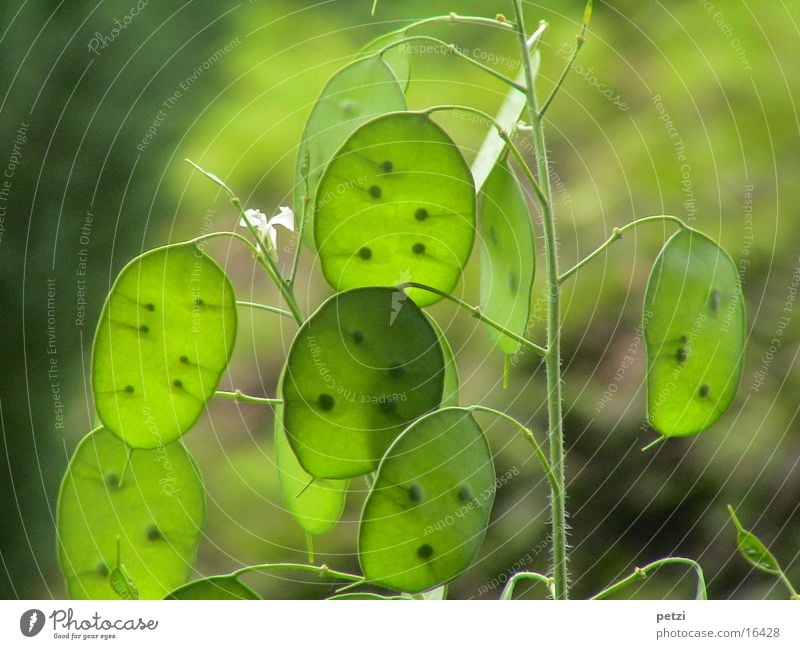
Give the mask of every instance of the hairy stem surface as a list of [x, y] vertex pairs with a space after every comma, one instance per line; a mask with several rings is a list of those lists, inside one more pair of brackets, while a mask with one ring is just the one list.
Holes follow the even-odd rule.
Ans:
[[551, 521], [553, 542], [552, 563], [553, 594], [555, 599], [568, 600], [569, 588], [567, 567], [568, 553], [566, 513], [566, 491], [564, 465], [564, 448], [562, 415], [560, 329], [560, 292], [556, 234], [552, 206], [552, 191], [542, 117], [540, 111], [534, 81], [533, 67], [527, 41], [521, 0], [514, 0], [517, 31], [525, 74], [527, 105], [536, 160], [538, 180], [542, 195], [540, 200], [545, 243], [546, 279], [548, 293], [547, 348], [546, 364], [550, 463], [555, 479], [551, 489]]

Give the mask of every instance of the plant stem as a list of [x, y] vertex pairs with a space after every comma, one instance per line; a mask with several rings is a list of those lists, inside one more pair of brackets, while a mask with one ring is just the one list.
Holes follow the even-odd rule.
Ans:
[[290, 319], [294, 319], [292, 313], [286, 310], [271, 306], [258, 303], [237, 300], [236, 302], [237, 306], [247, 307], [265, 311], [271, 313], [277, 314]]
[[300, 256], [303, 244], [303, 239], [305, 228], [308, 227], [308, 212], [311, 199], [308, 178], [309, 173], [308, 164], [308, 155], [306, 151], [306, 158], [301, 168], [303, 177], [305, 192], [302, 198], [302, 207], [295, 239], [295, 248], [292, 254], [292, 261], [289, 276], [287, 281], [290, 288], [293, 289], [299, 267]]
[[547, 350], [529, 340], [510, 331], [489, 317], [484, 315], [479, 306], [471, 305], [457, 297], [436, 288], [423, 284], [415, 282], [406, 282], [396, 286], [397, 290], [402, 290], [406, 288], [415, 288], [436, 294], [456, 304], [460, 307], [470, 312], [472, 316], [490, 326], [524, 346], [532, 350], [539, 355], [543, 357], [547, 357]]
[[646, 452], [658, 446], [666, 441], [667, 437], [663, 436], [659, 436], [657, 439], [646, 445], [641, 449], [641, 452]]
[[238, 389], [232, 392], [224, 391], [217, 391], [213, 394], [216, 396], [232, 399], [238, 402], [243, 402], [259, 404], [274, 405], [281, 404], [283, 400], [275, 398], [269, 398], [257, 397], [245, 394]]
[[376, 55], [381, 56], [387, 51], [402, 44], [416, 41], [431, 42], [443, 48], [446, 54], [452, 55], [467, 62], [520, 92], [524, 92], [524, 87], [488, 66], [476, 60], [460, 51], [454, 44], [450, 44], [431, 36], [420, 35], [407, 37], [393, 42], [382, 48]]
[[522, 0], [513, 0], [517, 24], [516, 28], [525, 74], [528, 110], [532, 129], [533, 146], [536, 159], [538, 180], [542, 194], [540, 198], [545, 242], [546, 270], [546, 280], [548, 292], [547, 337], [547, 353], [546, 360], [550, 463], [554, 473], [557, 485], [551, 489], [551, 519], [553, 543], [552, 554], [553, 595], [555, 599], [564, 600], [569, 598], [567, 525], [566, 520], [566, 483], [565, 479], [561, 384], [560, 319], [560, 295], [556, 232], [552, 208], [552, 190], [543, 124], [538, 105], [531, 58], [527, 43], [522, 4]]
[[655, 215], [638, 219], [623, 226], [612, 230], [612, 234], [610, 238], [598, 248], [574, 266], [562, 274], [559, 278], [559, 283], [563, 283], [567, 279], [596, 257], [601, 254], [611, 245], [620, 238], [627, 232], [643, 224], [655, 222], [674, 222], [684, 229], [691, 229], [684, 221], [678, 217], [670, 215]]
[[533, 572], [519, 572], [510, 577], [500, 596], [500, 600], [509, 600], [513, 599], [514, 589], [519, 581], [528, 580], [536, 581], [542, 583], [548, 588], [548, 592], [552, 593], [553, 579], [539, 573]]
[[694, 569], [698, 579], [696, 599], [701, 600], [707, 600], [707, 595], [706, 584], [704, 574], [700, 565], [695, 561], [691, 559], [680, 557], [670, 557], [656, 561], [641, 568], [636, 568], [632, 574], [624, 579], [610, 586], [591, 598], [593, 600], [602, 599], [620, 590], [630, 584], [639, 580], [646, 579], [649, 574], [662, 566], [672, 564], [680, 564], [689, 566]]

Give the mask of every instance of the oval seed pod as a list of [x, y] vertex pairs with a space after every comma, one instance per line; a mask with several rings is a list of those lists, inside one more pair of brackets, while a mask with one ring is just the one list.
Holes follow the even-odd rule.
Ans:
[[234, 291], [225, 272], [193, 243], [183, 243], [155, 249], [135, 258], [122, 270], [106, 300], [94, 339], [92, 366], [92, 385], [98, 416], [105, 427], [133, 448], [154, 448], [170, 444], [192, 427], [213, 395], [232, 352], [237, 328], [237, 316]]
[[740, 553], [747, 562], [762, 572], [774, 575], [778, 575], [782, 574], [782, 570], [777, 560], [756, 535], [744, 528], [735, 513], [732, 507], [728, 504], [728, 512], [737, 531], [737, 545]]
[[[535, 252], [534, 237], [527, 202], [516, 177], [506, 162], [500, 159], [485, 182], [481, 196], [480, 233], [481, 271], [481, 308], [485, 315], [517, 335], [525, 337], [530, 315], [530, 299], [535, 273]], [[521, 344], [491, 327], [485, 326], [488, 336], [504, 354], [515, 354]]]
[[403, 292], [389, 288], [362, 288], [340, 293], [327, 300], [298, 331], [289, 353], [282, 388], [284, 429], [297, 458], [305, 471], [318, 478], [342, 479], [374, 471], [389, 444], [410, 422], [437, 407], [442, 400], [444, 380], [444, 356], [436, 333], [423, 313]]
[[[314, 198], [323, 171], [336, 152], [357, 127], [376, 116], [395, 111], [405, 110], [406, 104], [403, 89], [392, 71], [379, 56], [367, 56], [357, 60], [338, 71], [328, 82], [314, 106], [306, 124], [297, 155], [294, 197], [295, 212], [299, 217], [306, 208], [306, 220], [303, 230], [303, 241], [313, 248], [313, 214]], [[308, 196], [309, 204], [304, 206], [303, 196]]]
[[[369, 121], [353, 133], [328, 166], [320, 183], [316, 198], [314, 233], [323, 272], [328, 282], [337, 290], [368, 286], [395, 286], [404, 282], [419, 282], [449, 293], [457, 283], [474, 243], [476, 198], [473, 179], [461, 152], [446, 133], [426, 115], [417, 113], [393, 113]], [[434, 303], [442, 297], [427, 291], [411, 288], [407, 293], [421, 306]]]
[[692, 435], [708, 428], [716, 422], [729, 406], [735, 396], [742, 370], [745, 330], [744, 306], [736, 267], [728, 255], [713, 241], [698, 231], [680, 230], [667, 241], [651, 271], [644, 306], [643, 327], [647, 353], [648, 419], [655, 430], [665, 437]]
[[495, 493], [495, 475], [491, 452], [484, 434], [468, 409], [444, 408], [421, 418], [406, 429], [391, 446], [381, 462], [376, 479], [365, 504], [359, 531], [359, 560], [365, 577], [372, 583], [408, 593], [427, 591], [454, 578], [470, 565], [479, 550], [487, 527]]
[[143, 599], [160, 599], [186, 581], [193, 565], [205, 513], [205, 499], [202, 481], [194, 461], [180, 442], [156, 449], [132, 449], [102, 427], [87, 435], [76, 449], [61, 485], [58, 503], [58, 521], [59, 561], [70, 597], [78, 599], [100, 599], [135, 598], [134, 593]]

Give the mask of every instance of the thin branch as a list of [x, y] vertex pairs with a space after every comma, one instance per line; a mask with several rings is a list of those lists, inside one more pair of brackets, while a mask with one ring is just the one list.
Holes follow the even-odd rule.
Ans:
[[243, 402], [259, 404], [274, 405], [281, 404], [283, 399], [258, 397], [245, 394], [238, 389], [233, 392], [223, 391], [217, 391], [213, 394], [216, 396], [228, 398], [238, 402]]
[[375, 43], [382, 42], [394, 36], [404, 36], [409, 30], [431, 24], [445, 22], [451, 23], [476, 24], [494, 27], [509, 31], [514, 31], [514, 25], [504, 18], [501, 20], [499, 17], [494, 19], [480, 16], [464, 16], [451, 12], [451, 14], [435, 16], [416, 21], [392, 31], [384, 33], [370, 41], [362, 48], [362, 53], [370, 51]]
[[444, 291], [424, 284], [413, 282], [406, 282], [396, 286], [400, 290], [407, 288], [415, 288], [436, 294], [456, 304], [462, 308], [470, 312], [472, 316], [497, 330], [512, 339], [535, 352], [542, 357], [547, 356], [547, 351], [543, 348], [529, 340], [510, 331], [495, 321], [483, 314], [479, 306], [472, 305]]
[[515, 588], [518, 582], [526, 580], [536, 581], [544, 584], [547, 588], [549, 593], [552, 595], [552, 589], [553, 579], [539, 573], [525, 571], [527, 572], [519, 572], [510, 577], [500, 596], [500, 600], [512, 600]]
[[574, 266], [559, 276], [559, 285], [599, 255], [603, 253], [607, 248], [620, 238], [627, 232], [643, 224], [655, 222], [672, 222], [676, 223], [683, 229], [691, 229], [683, 220], [678, 217], [670, 215], [654, 215], [636, 220], [621, 227], [613, 229], [611, 237], [598, 248]]
[[629, 585], [637, 581], [647, 579], [650, 573], [665, 565], [675, 564], [686, 565], [692, 568], [695, 572], [697, 576], [697, 582], [696, 600], [707, 600], [707, 594], [706, 583], [703, 571], [699, 563], [691, 559], [680, 557], [670, 557], [668, 558], [660, 559], [641, 568], [637, 567], [631, 575], [620, 581], [610, 586], [591, 598], [593, 600], [603, 599]]
[[294, 319], [292, 313], [286, 310], [276, 307], [252, 302], [236, 300], [237, 306], [247, 307], [268, 312], [270, 313], [277, 314], [290, 319]]
[[576, 38], [576, 46], [569, 60], [552, 91], [539, 112], [539, 118], [542, 119], [561, 88], [568, 74], [572, 68], [579, 53], [586, 41], [585, 35], [592, 12], [592, 0], [589, 0], [584, 11], [583, 22], [580, 34]]

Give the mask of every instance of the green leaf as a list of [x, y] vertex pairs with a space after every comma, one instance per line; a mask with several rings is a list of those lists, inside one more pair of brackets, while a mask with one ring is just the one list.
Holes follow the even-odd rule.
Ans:
[[[315, 478], [303, 469], [289, 443], [283, 425], [283, 407], [281, 403], [275, 407], [274, 440], [276, 463], [281, 488], [288, 510], [304, 530], [312, 534], [323, 534], [334, 528], [340, 519], [344, 509], [348, 485], [348, 480], [334, 480]], [[278, 393], [282, 392], [283, 374], [279, 380]]]
[[164, 599], [171, 600], [260, 600], [260, 596], [234, 576], [215, 576], [191, 582], [169, 593]]
[[444, 355], [445, 368], [443, 397], [441, 403], [441, 407], [458, 406], [459, 402], [460, 379], [457, 366], [452, 348], [444, 332], [433, 317], [428, 314], [425, 314], [428, 320], [436, 333]]
[[357, 127], [375, 116], [395, 111], [405, 110], [406, 106], [403, 90], [391, 69], [377, 55], [364, 58], [360, 58], [337, 72], [328, 82], [314, 106], [305, 127], [297, 155], [294, 200], [295, 211], [298, 216], [303, 213], [303, 197], [308, 196], [310, 200], [304, 226], [304, 241], [313, 248], [313, 216], [311, 208], [323, 171], [336, 152]]
[[237, 321], [234, 291], [224, 271], [194, 244], [183, 243], [152, 250], [133, 260], [120, 273], [105, 303], [94, 339], [92, 382], [97, 412], [104, 426], [131, 446], [137, 448], [154, 448], [171, 443], [193, 426], [216, 388], [231, 355], [236, 333]]
[[[494, 125], [491, 125], [471, 166], [472, 172], [477, 190], [481, 191], [484, 184], [500, 159], [504, 157], [507, 146]], [[526, 94], [512, 87], [508, 92], [495, 118], [498, 125], [509, 134], [513, 134], [522, 116], [527, 104]], [[538, 72], [540, 57], [538, 50], [533, 53], [531, 61], [534, 81]], [[517, 76], [515, 80], [518, 84], [525, 85], [526, 81], [524, 69]]]
[[[530, 299], [535, 273], [535, 243], [526, 199], [514, 173], [504, 161], [500, 160], [487, 179], [481, 194], [480, 240], [481, 264], [481, 293], [480, 306], [485, 315], [519, 336], [525, 337], [530, 314]], [[521, 345], [492, 327], [485, 326], [486, 330], [494, 344], [505, 354], [515, 354]]]
[[[384, 52], [383, 57], [384, 62], [389, 66], [394, 73], [403, 91], [407, 90], [410, 81], [411, 59], [407, 49], [401, 45], [389, 49]], [[385, 47], [393, 43], [406, 37], [405, 33], [392, 32], [382, 35], [371, 41], [360, 51], [359, 57], [376, 54]]]
[[746, 561], [762, 572], [774, 575], [782, 575], [782, 570], [777, 560], [755, 534], [743, 528], [733, 508], [728, 504], [728, 512], [737, 530], [737, 543], [739, 551]]
[[180, 442], [152, 450], [132, 449], [102, 427], [85, 437], [75, 451], [61, 486], [58, 505], [59, 562], [71, 597], [82, 599], [115, 599], [132, 593], [131, 584], [143, 599], [159, 599], [185, 582], [193, 564], [204, 517], [205, 505], [203, 485], [194, 461]]
[[666, 243], [651, 271], [645, 300], [643, 326], [647, 352], [648, 418], [653, 428], [666, 437], [692, 435], [708, 428], [724, 413], [734, 398], [741, 375], [745, 333], [744, 305], [736, 267], [728, 255], [713, 241], [697, 231], [685, 229], [678, 232]]
[[[426, 115], [415, 113], [396, 113], [380, 117], [363, 125], [349, 138], [325, 171], [316, 198], [315, 237], [325, 278], [337, 290], [368, 286], [394, 286], [404, 282], [419, 282], [449, 293], [455, 287], [472, 249], [475, 233], [475, 192], [472, 177], [460, 151], [445, 132]], [[409, 289], [409, 294], [421, 307], [440, 300], [440, 296], [418, 289]]]
[[479, 550], [487, 527], [495, 493], [495, 477], [491, 452], [483, 432], [468, 410], [457, 408], [446, 408], [430, 414], [414, 423], [392, 444], [380, 465], [377, 477], [365, 504], [359, 534], [359, 559], [365, 576], [369, 582], [404, 592], [419, 593], [451, 580], [470, 565]]
[[285, 431], [299, 461], [305, 471], [318, 478], [348, 478], [373, 471], [389, 445], [410, 422], [440, 405], [443, 393], [444, 357], [436, 333], [421, 310], [403, 292], [390, 288], [365, 288], [334, 295], [300, 328], [289, 353], [282, 389]]

